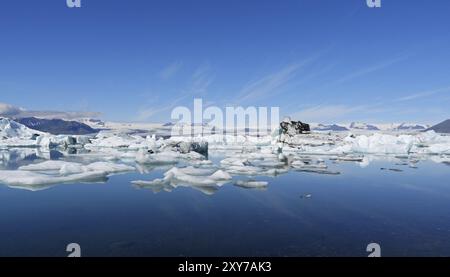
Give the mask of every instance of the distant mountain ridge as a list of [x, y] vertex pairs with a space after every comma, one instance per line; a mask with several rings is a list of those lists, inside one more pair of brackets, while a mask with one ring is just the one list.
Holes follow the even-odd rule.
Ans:
[[450, 133], [450, 119], [448, 119], [427, 129], [427, 131], [432, 130], [438, 133]]
[[353, 122], [351, 123], [333, 123], [329, 124], [319, 123], [311, 123], [312, 129], [314, 131], [352, 131], [350, 130], [359, 131], [383, 131], [414, 132], [426, 131], [431, 125], [422, 124], [418, 123], [386, 123], [372, 124], [360, 122]]
[[318, 124], [317, 126], [313, 127], [313, 130], [316, 131], [348, 131], [349, 129], [345, 127], [335, 124], [326, 125], [324, 124]]
[[98, 131], [83, 123], [75, 121], [68, 121], [60, 119], [43, 119], [32, 117], [22, 118], [15, 119], [15, 121], [26, 126], [31, 129], [50, 133], [56, 135], [64, 134], [67, 135], [83, 135], [95, 133]]
[[409, 124], [403, 123], [394, 129], [399, 130], [423, 130], [427, 129], [426, 126], [418, 124]]
[[350, 129], [363, 130], [369, 130], [378, 131], [381, 130], [377, 127], [373, 125], [365, 123], [353, 122], [352, 122], [349, 127]]

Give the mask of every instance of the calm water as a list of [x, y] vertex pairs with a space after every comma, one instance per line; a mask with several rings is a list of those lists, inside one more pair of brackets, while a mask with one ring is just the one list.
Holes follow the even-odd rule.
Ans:
[[[68, 243], [75, 242], [81, 244], [82, 256], [367, 256], [365, 249], [370, 242], [378, 242], [381, 246], [383, 256], [450, 256], [450, 166], [431, 162], [420, 162], [417, 169], [380, 161], [371, 163], [368, 167], [362, 168], [356, 163], [346, 162], [335, 164], [328, 162], [332, 169], [341, 171], [342, 175], [323, 175], [311, 173], [293, 172], [276, 177], [258, 177], [254, 179], [270, 181], [267, 190], [245, 189], [229, 184], [223, 186], [212, 195], [187, 187], [178, 188], [169, 193], [164, 191], [155, 194], [152, 190], [134, 187], [130, 182], [134, 180], [151, 180], [162, 176], [164, 170], [156, 170], [148, 174], [128, 174], [112, 176], [107, 183], [83, 184], [63, 184], [43, 191], [33, 192], [0, 186], [0, 256], [66, 256], [65, 248]], [[379, 169], [383, 167], [403, 169], [402, 173]]]

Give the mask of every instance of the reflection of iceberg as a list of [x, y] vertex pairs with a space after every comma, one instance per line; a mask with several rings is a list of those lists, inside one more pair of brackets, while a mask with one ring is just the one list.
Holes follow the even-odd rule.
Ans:
[[132, 183], [138, 187], [143, 189], [148, 188], [152, 190], [153, 192], [158, 193], [162, 191], [171, 192], [178, 187], [186, 187], [195, 189], [207, 195], [212, 195], [218, 190], [218, 186], [209, 186], [193, 185], [181, 183], [176, 181], [170, 182], [165, 182], [143, 181], [133, 181]]
[[328, 175], [340, 175], [341, 173], [337, 171], [331, 171], [323, 169], [307, 169], [297, 168], [296, 171], [301, 172], [312, 173]]
[[243, 181], [245, 180], [240, 180], [235, 183], [236, 186], [249, 189], [264, 189], [268, 186], [268, 182], [262, 181], [249, 180]]

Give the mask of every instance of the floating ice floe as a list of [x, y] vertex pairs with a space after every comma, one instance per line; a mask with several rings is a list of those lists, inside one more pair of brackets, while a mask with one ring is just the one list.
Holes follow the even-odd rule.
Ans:
[[35, 190], [36, 188], [48, 185], [72, 182], [95, 181], [104, 179], [111, 174], [115, 173], [132, 171], [136, 168], [127, 165], [104, 162], [97, 162], [85, 165], [73, 162], [59, 161], [45, 161], [45, 162], [23, 166], [20, 167], [16, 170], [0, 170], [0, 183], [13, 187], [19, 187], [31, 190]]
[[0, 172], [0, 183], [4, 184], [11, 187], [27, 189], [28, 190], [37, 190], [41, 187], [45, 188], [49, 185], [59, 184], [64, 183], [86, 181], [90, 181], [94, 182], [99, 180], [103, 180], [108, 174], [102, 171], [91, 171], [64, 176], [58, 175], [50, 175], [36, 172], [20, 170], [6, 170]]
[[172, 181], [183, 182], [195, 185], [221, 185], [232, 179], [230, 174], [221, 170], [218, 170], [210, 175], [206, 173], [204, 169], [197, 169], [192, 167], [180, 168], [175, 167], [165, 173], [164, 181]]
[[173, 151], [170, 150], [156, 153], [151, 153], [141, 150], [140, 149], [136, 155], [136, 162], [143, 164], [153, 164], [157, 165], [164, 164], [176, 164], [181, 161], [184, 160], [200, 162], [206, 158], [204, 156], [196, 152], [192, 152], [184, 153]]
[[86, 172], [93, 171], [105, 172], [106, 174], [122, 172], [133, 171], [136, 169], [134, 167], [123, 164], [117, 164], [109, 162], [95, 162], [90, 164], [84, 165], [79, 163], [69, 162], [56, 160], [54, 161], [46, 161], [41, 163], [28, 165], [19, 167], [18, 170], [31, 171], [45, 171], [43, 172], [52, 171], [58, 171], [62, 175], [66, 175]]
[[222, 167], [231, 174], [236, 175], [241, 175], [254, 176], [259, 175], [270, 176], [274, 176], [282, 174], [288, 172], [288, 169], [285, 163], [279, 161], [276, 156], [272, 156], [268, 159], [269, 158], [262, 158], [266, 155], [263, 155], [257, 158], [256, 159], [254, 155], [252, 160], [242, 158], [238, 156], [239, 158], [228, 157], [224, 159], [220, 162]]
[[[187, 186], [196, 188], [201, 190], [207, 194], [213, 193], [218, 187], [230, 181], [232, 178], [230, 174], [221, 170], [216, 170], [196, 168], [189, 166], [191, 167], [180, 168], [174, 167], [165, 173], [163, 179], [157, 179], [150, 181], [144, 181], [140, 180], [131, 182], [133, 184], [142, 187], [150, 187], [157, 191], [162, 190], [170, 191], [179, 186]], [[204, 189], [208, 187], [211, 189]]]
[[341, 161], [358, 162], [363, 162], [364, 160], [364, 156], [347, 155], [344, 155], [340, 156], [336, 156], [330, 157], [330, 160]]
[[336, 148], [335, 151], [345, 153], [358, 153], [381, 154], [401, 154], [418, 153], [427, 154], [450, 153], [450, 137], [437, 134], [433, 131], [429, 131], [424, 133], [420, 133], [416, 135], [397, 135], [399, 136], [376, 133], [370, 136], [362, 135], [354, 137], [355, 136], [349, 136], [344, 139], [345, 144]]
[[421, 133], [404, 135], [396, 135], [379, 133], [355, 135], [351, 134], [344, 138], [339, 134], [309, 134], [293, 136], [282, 145], [282, 151], [286, 153], [300, 153], [330, 155], [366, 154], [387, 155], [412, 154], [413, 153], [432, 155], [437, 154], [450, 153], [450, 136], [438, 134], [433, 131], [429, 131]]

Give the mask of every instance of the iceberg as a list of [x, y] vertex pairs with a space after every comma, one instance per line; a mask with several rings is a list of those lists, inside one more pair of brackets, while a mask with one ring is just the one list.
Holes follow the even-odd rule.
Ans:
[[54, 176], [46, 174], [29, 171], [17, 170], [2, 170], [0, 176], [0, 182], [11, 187], [23, 188], [25, 189], [34, 190], [34, 187], [38, 187], [44, 185], [49, 185], [65, 183], [83, 181], [94, 181], [100, 179], [104, 179], [107, 175], [107, 173], [100, 171], [92, 171], [74, 174], [66, 176]]
[[134, 167], [122, 164], [118, 164], [107, 162], [96, 162], [89, 164], [85, 165], [78, 163], [62, 161], [57, 160], [55, 161], [46, 161], [41, 163], [33, 164], [28, 165], [19, 167], [18, 170], [27, 171], [41, 171], [45, 172], [52, 171], [58, 171], [60, 175], [65, 175], [82, 173], [92, 171], [103, 172], [106, 174], [122, 172], [133, 171], [136, 169]]
[[190, 187], [197, 189], [208, 195], [213, 194], [218, 188], [220, 186], [230, 181], [233, 178], [230, 174], [222, 170], [218, 170], [214, 171], [210, 169], [203, 169], [191, 167], [180, 168], [174, 167], [173, 168], [164, 173], [164, 179], [155, 179], [151, 181], [144, 181], [142, 180], [132, 181], [132, 184], [142, 187], [149, 187], [157, 192], [162, 190], [171, 191], [179, 186]]
[[14, 138], [18, 138], [26, 140], [32, 140], [36, 138], [37, 136], [46, 134], [43, 132], [33, 130], [29, 128], [22, 124], [16, 122], [12, 120], [5, 118], [0, 118], [0, 138], [1, 140], [5, 140]]
[[30, 190], [33, 190], [45, 188], [49, 185], [74, 182], [83, 182], [88, 181], [92, 182], [99, 181], [105, 181], [105, 178], [111, 174], [130, 171], [135, 171], [134, 167], [122, 164], [117, 164], [106, 162], [97, 162], [85, 165], [78, 163], [62, 161], [47, 161], [39, 163], [27, 165], [19, 167], [17, 170], [0, 170], [0, 182], [11, 187], [22, 188]]
[[180, 168], [174, 167], [166, 172], [163, 179], [156, 179], [150, 182], [146, 181], [134, 181], [133, 183], [159, 184], [170, 183], [176, 183], [183, 182], [195, 185], [219, 185], [227, 182], [232, 179], [231, 175], [221, 170], [217, 170], [212, 174], [209, 173], [212, 171], [207, 171], [203, 169], [197, 169], [192, 167]]

